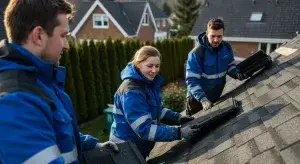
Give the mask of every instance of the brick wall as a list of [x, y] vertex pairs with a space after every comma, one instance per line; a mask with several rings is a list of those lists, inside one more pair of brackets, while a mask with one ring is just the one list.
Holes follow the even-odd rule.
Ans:
[[117, 39], [124, 39], [124, 37], [123, 35], [113, 23], [110, 19], [109, 22], [109, 28], [107, 29], [94, 29], [93, 26], [93, 14], [100, 14], [104, 13], [100, 8], [96, 8], [85, 23], [81, 28], [77, 34], [77, 36], [76, 34], [77, 40], [84, 39], [86, 39], [107, 40], [109, 36], [110, 37], [114, 40]]
[[259, 45], [258, 43], [248, 42], [229, 42], [231, 45], [235, 54], [235, 56], [239, 57], [246, 58], [250, 55], [257, 51], [258, 49], [258, 45]]

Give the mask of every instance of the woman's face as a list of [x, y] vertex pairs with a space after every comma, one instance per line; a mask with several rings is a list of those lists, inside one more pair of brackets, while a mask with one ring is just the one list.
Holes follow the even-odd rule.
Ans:
[[142, 74], [149, 80], [153, 80], [158, 73], [160, 68], [160, 58], [156, 56], [157, 57], [150, 57], [148, 58], [144, 61], [138, 64], [137, 63], [137, 67]]

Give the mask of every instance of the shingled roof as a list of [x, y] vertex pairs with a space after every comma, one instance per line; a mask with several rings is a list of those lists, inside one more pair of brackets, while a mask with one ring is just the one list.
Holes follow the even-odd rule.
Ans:
[[76, 34], [80, 29], [87, 19], [92, 13], [95, 8], [99, 7], [107, 14], [109, 18], [118, 28], [125, 36], [133, 36], [137, 34], [141, 24], [142, 17], [146, 9], [149, 9], [150, 13], [150, 20], [155, 24], [153, 16], [151, 11], [150, 6], [147, 1], [127, 2], [117, 2], [106, 0], [93, 0], [87, 1], [73, 0], [73, 2], [76, 6], [76, 11], [74, 19], [70, 27], [71, 32], [72, 30], [72, 35], [76, 35]]
[[[300, 21], [299, 17], [300, 13], [300, 0], [278, 0], [278, 4], [276, 0], [226, 0], [226, 4], [223, 0], [209, 0], [207, 7], [203, 7], [203, 9], [199, 15], [196, 22], [190, 35], [192, 36], [196, 36], [201, 32], [206, 30], [206, 25], [210, 18], [219, 17], [223, 18], [226, 27], [225, 32], [226, 37], [260, 38], [285, 39], [291, 39], [295, 37], [298, 30], [300, 33]], [[262, 12], [262, 17], [261, 21], [250, 21], [251, 14], [255, 12]]]
[[272, 67], [253, 76], [251, 79], [241, 82], [234, 80], [227, 84], [224, 91], [221, 102], [208, 111], [201, 111], [193, 115], [198, 118], [201, 117], [205, 118], [213, 112], [218, 112], [225, 106], [232, 96], [241, 102], [241, 113], [216, 129], [212, 131], [194, 144], [188, 143], [184, 140], [172, 142], [158, 143], [152, 151], [148, 161], [152, 164], [159, 163], [169, 164], [173, 163], [204, 164], [233, 164], [238, 163], [261, 164], [300, 164], [300, 63], [300, 35], [270, 54], [274, 63]]

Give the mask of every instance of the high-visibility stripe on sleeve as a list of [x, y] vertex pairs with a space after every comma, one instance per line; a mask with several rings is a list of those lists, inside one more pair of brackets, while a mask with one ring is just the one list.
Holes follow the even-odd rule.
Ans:
[[160, 120], [164, 117], [168, 110], [167, 108], [163, 108], [161, 114], [159, 118]]
[[188, 72], [187, 70], [186, 74], [186, 78], [195, 78], [199, 79], [202, 77], [200, 76], [202, 75], [191, 72]]
[[50, 146], [46, 148], [35, 154], [24, 162], [24, 164], [30, 164], [45, 163], [49, 163], [54, 160], [62, 156], [61, 155], [61, 154], [59, 149], [57, 145], [52, 145], [54, 146]]
[[68, 152], [62, 154], [63, 159], [64, 157], [65, 163], [70, 163], [74, 162], [78, 160], [78, 154], [77, 149], [75, 146], [74, 149], [72, 151]]
[[149, 115], [146, 115], [142, 116], [135, 121], [130, 125], [133, 129], [134, 130], [148, 119], [151, 119], [151, 116]]
[[151, 125], [151, 126], [148, 139], [150, 141], [154, 141], [157, 129], [157, 125], [153, 125], [155, 124]]

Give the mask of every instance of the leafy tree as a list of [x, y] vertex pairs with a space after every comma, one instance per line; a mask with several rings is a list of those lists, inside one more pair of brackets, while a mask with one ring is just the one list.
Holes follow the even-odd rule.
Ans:
[[164, 1], [163, 7], [163, 11], [169, 16], [171, 14], [172, 10], [166, 1], [165, 3]]
[[173, 19], [174, 24], [172, 28], [173, 30], [171, 31], [176, 31], [176, 34], [178, 37], [187, 36], [189, 35], [198, 16], [199, 10], [201, 3], [197, 2], [197, 0], [177, 0], [175, 4], [175, 6], [174, 10], [175, 16]]

